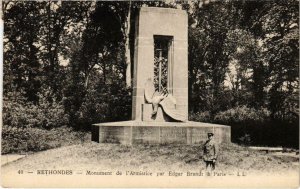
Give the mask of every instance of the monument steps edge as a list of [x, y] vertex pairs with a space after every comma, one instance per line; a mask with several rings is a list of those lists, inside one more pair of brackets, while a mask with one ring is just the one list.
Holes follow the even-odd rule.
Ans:
[[128, 121], [109, 122], [99, 123], [93, 124], [93, 126], [115, 126], [119, 127], [138, 126], [143, 126], [164, 127], [231, 127], [227, 125], [216, 124], [201, 122], [190, 121], [182, 122], [162, 122], [146, 121], [130, 120]]

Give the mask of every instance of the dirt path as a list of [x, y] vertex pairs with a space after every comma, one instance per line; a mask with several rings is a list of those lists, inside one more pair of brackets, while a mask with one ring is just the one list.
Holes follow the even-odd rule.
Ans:
[[1, 166], [2, 166], [8, 163], [13, 162], [17, 160], [25, 157], [25, 155], [11, 154], [7, 155], [2, 155], [1, 158]]

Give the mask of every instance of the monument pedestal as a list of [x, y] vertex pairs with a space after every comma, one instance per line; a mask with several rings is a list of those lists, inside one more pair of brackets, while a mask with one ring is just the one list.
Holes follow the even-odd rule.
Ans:
[[207, 133], [212, 132], [215, 136], [215, 141], [218, 143], [230, 143], [231, 137], [231, 128], [228, 126], [222, 125], [188, 121], [186, 122], [156, 122], [134, 121], [124, 121], [122, 122], [114, 122], [106, 123], [94, 124], [92, 128], [92, 141], [103, 143], [118, 143], [127, 145], [138, 144], [195, 144], [200, 143], [207, 140]]

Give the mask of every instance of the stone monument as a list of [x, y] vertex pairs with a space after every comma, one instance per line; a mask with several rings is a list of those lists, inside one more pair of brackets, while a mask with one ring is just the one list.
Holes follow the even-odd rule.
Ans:
[[174, 143], [189, 144], [198, 143], [206, 140], [208, 131], [214, 133], [216, 142], [230, 142], [231, 138], [229, 126], [188, 121], [188, 35], [187, 31], [188, 27], [188, 17], [186, 11], [176, 9], [149, 7], [142, 7], [136, 20], [135, 45], [132, 111], [132, 121], [115, 122], [94, 124], [92, 128], [92, 140], [98, 142], [110, 142], [126, 144], [143, 143]]

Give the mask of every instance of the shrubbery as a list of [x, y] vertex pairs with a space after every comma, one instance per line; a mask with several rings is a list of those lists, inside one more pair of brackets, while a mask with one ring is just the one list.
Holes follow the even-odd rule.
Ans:
[[237, 106], [239, 107], [232, 108], [228, 110], [219, 112], [215, 115], [214, 116], [210, 114], [211, 113], [207, 111], [194, 113], [190, 113], [190, 115], [189, 119], [193, 121], [205, 122], [209, 122], [223, 124], [229, 124], [238, 123], [249, 124], [256, 123], [260, 122], [261, 123], [269, 121], [270, 116], [270, 112], [269, 111], [265, 109], [261, 109], [257, 110], [253, 108], [249, 108], [245, 106], [240, 106], [242, 107]]
[[45, 150], [59, 146], [67, 141], [78, 140], [79, 138], [70, 133], [71, 129], [65, 128], [68, 123], [68, 116], [64, 112], [63, 106], [59, 103], [52, 101], [51, 103], [42, 96], [40, 96], [39, 102], [36, 104], [29, 102], [21, 98], [11, 99], [13, 98], [3, 100], [3, 112], [2, 143], [2, 147], [1, 154]]
[[17, 153], [34, 152], [59, 147], [65, 145], [75, 144], [85, 140], [89, 136], [85, 133], [81, 132], [75, 132], [70, 128], [65, 127], [55, 128], [49, 130], [36, 128], [26, 128], [10, 127], [5, 124], [2, 128], [2, 149], [1, 154], [13, 153]]
[[122, 121], [131, 119], [131, 89], [127, 89], [121, 84], [105, 85], [104, 87], [103, 85], [92, 86], [88, 89], [84, 91], [82, 97], [78, 99], [76, 93], [68, 92], [65, 96], [63, 101], [65, 110], [70, 117], [69, 121], [69, 125], [74, 128], [80, 130], [90, 130], [92, 124], [96, 123], [116, 121]]
[[299, 131], [298, 124], [298, 118], [294, 117], [292, 120], [289, 116], [287, 119], [271, 119], [270, 112], [265, 109], [257, 109], [251, 108], [244, 106], [240, 106], [225, 111], [219, 112], [214, 116], [212, 116], [207, 112], [190, 113], [190, 120], [195, 121], [215, 123], [227, 125], [231, 126], [231, 137], [233, 142], [245, 145], [272, 146], [281, 146], [298, 148], [299, 144], [298, 143], [299, 138], [298, 135]]
[[89, 90], [85, 98], [78, 111], [80, 121], [86, 125], [90, 125], [94, 123], [104, 122], [117, 121], [122, 121], [131, 119], [131, 96], [128, 89], [124, 87], [120, 86], [110, 86], [110, 87], [99, 89], [101, 90]]
[[21, 100], [15, 101], [3, 100], [3, 124], [12, 127], [29, 127], [50, 128], [63, 126], [68, 124], [68, 116], [64, 112], [63, 106], [59, 103], [54, 102], [50, 103], [45, 100], [42, 96], [38, 104], [34, 104], [30, 102], [25, 102]]
[[61, 146], [61, 145], [72, 144], [77, 141], [84, 140], [88, 130], [90, 129], [91, 124], [108, 121], [118, 121], [130, 119], [131, 99], [130, 94], [127, 89], [120, 87], [108, 87], [106, 88], [99, 88], [104, 91], [89, 90], [82, 98], [77, 107], [73, 106], [68, 107], [65, 98], [58, 102], [51, 98], [51, 95], [46, 93], [45, 96], [39, 95], [39, 101], [35, 104], [23, 98], [18, 95], [14, 98], [6, 98], [3, 103], [3, 118], [2, 141], [2, 154], [44, 150]]
[[203, 112], [201, 112], [191, 113], [189, 115], [189, 120], [193, 121], [202, 122], [212, 122], [213, 119], [212, 118], [210, 115], [211, 114], [207, 111]]
[[218, 123], [227, 124], [239, 123], [248, 124], [261, 122], [261, 123], [265, 122], [269, 120], [270, 113], [269, 111], [265, 109], [261, 109], [257, 110], [253, 108], [249, 108], [245, 106], [240, 106], [242, 107], [237, 107], [221, 112], [217, 113], [214, 118], [214, 122]]

